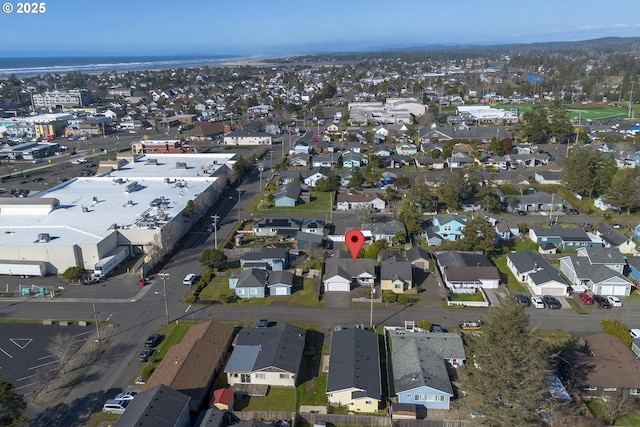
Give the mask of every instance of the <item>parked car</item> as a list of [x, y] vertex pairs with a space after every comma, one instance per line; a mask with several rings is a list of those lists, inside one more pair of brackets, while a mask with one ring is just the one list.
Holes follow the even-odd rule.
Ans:
[[156, 351], [154, 349], [150, 348], [144, 348], [146, 349], [142, 350], [137, 359], [140, 362], [146, 362], [148, 361], [150, 357], [154, 355]]
[[191, 274], [187, 274], [183, 280], [183, 284], [188, 286], [192, 286], [193, 285], [196, 278], [196, 275], [193, 273], [189, 273]]
[[260, 328], [265, 328], [269, 326], [269, 322], [268, 319], [260, 319], [257, 324], [257, 327]]
[[593, 305], [594, 303], [594, 302], [593, 298], [586, 293], [581, 293], [580, 295], [579, 293], [579, 298], [582, 302], [583, 303], [587, 305]]
[[552, 309], [561, 309], [562, 307], [560, 301], [556, 298], [552, 296], [548, 295], [547, 295], [542, 298], [547, 306]]
[[636, 339], [640, 338], [640, 329], [631, 329], [630, 332], [630, 334], [633, 339]]
[[530, 301], [528, 296], [523, 294], [516, 294], [515, 296], [515, 300], [517, 304], [522, 305], [526, 307], [528, 307], [531, 305], [531, 301]]
[[149, 336], [145, 342], [145, 347], [150, 348], [157, 346], [162, 339], [162, 335], [157, 334], [153, 334]]
[[32, 160], [32, 163], [37, 164], [37, 163], [41, 163], [42, 161], [43, 160], [39, 158], [35, 158], [37, 159]]
[[518, 215], [522, 216], [526, 216], [526, 212], [522, 210], [518, 210], [517, 213], [518, 211]]
[[607, 299], [612, 306], [615, 307], [622, 307], [623, 305], [621, 301], [618, 297], [614, 296], [607, 296]]
[[436, 324], [432, 324], [431, 327], [431, 332], [437, 333], [441, 333], [444, 332], [442, 327], [440, 325]]
[[593, 298], [600, 308], [610, 309], [611, 305], [607, 298], [603, 296], [599, 295], [594, 295]]
[[124, 400], [133, 400], [134, 398], [138, 393], [139, 392], [132, 391], [128, 391], [126, 392], [118, 393], [114, 398], [113, 400], [123, 401]]
[[127, 407], [131, 401], [129, 400], [120, 400], [109, 399], [103, 406], [103, 412], [107, 414], [123, 414]]
[[543, 309], [545, 308], [545, 304], [542, 298], [535, 296], [530, 298], [533, 305], [536, 309]]

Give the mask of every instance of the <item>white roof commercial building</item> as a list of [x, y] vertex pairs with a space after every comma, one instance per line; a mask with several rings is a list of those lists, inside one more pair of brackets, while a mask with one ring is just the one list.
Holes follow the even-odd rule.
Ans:
[[2, 240], [0, 247], [0, 263], [5, 265], [13, 261], [45, 263], [47, 274], [58, 274], [72, 266], [80, 266], [92, 271], [97, 262], [120, 247], [127, 246], [135, 253], [142, 254], [162, 253], [171, 248], [191, 228], [191, 221], [184, 221], [184, 210], [188, 200], [193, 200], [199, 218], [210, 208], [227, 186], [235, 153], [223, 154], [208, 154], [150, 155], [142, 156], [103, 176], [74, 179], [29, 198], [0, 198], [0, 233]]

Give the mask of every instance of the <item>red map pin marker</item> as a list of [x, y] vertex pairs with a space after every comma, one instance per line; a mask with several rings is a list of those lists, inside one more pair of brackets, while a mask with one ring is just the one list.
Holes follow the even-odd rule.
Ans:
[[354, 263], [355, 263], [359, 252], [364, 242], [364, 236], [361, 231], [356, 229], [351, 229], [353, 230], [348, 231], [346, 235], [346, 244], [351, 254]]

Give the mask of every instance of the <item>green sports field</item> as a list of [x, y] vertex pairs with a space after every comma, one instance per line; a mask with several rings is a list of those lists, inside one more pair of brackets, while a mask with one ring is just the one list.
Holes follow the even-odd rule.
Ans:
[[[593, 104], [565, 104], [564, 107], [570, 120], [574, 118], [584, 121], [589, 119], [595, 122], [627, 117], [628, 111], [627, 107], [619, 107], [607, 105]], [[532, 104], [499, 104], [495, 107], [508, 111], [514, 111], [518, 108], [520, 115], [530, 110], [535, 106]], [[544, 103], [543, 106], [547, 108], [551, 105], [548, 103]]]

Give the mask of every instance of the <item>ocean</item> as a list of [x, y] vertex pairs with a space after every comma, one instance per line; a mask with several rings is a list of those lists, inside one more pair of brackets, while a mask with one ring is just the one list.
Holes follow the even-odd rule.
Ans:
[[98, 57], [34, 57], [0, 58], [0, 77], [7, 77], [11, 75], [22, 76], [28, 76], [41, 75], [49, 73], [64, 74], [72, 72], [91, 73], [98, 73], [114, 71], [147, 70], [192, 67], [214, 65], [230, 61], [234, 61], [252, 58], [237, 56], [213, 56], [120, 56]]

